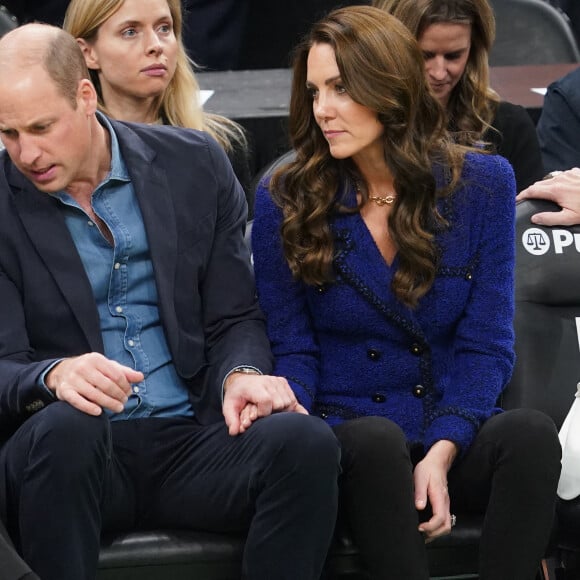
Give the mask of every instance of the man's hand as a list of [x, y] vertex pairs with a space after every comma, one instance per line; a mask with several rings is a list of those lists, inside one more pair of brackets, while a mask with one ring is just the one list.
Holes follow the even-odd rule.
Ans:
[[226, 380], [224, 386], [224, 394], [223, 413], [230, 435], [237, 435], [244, 432], [256, 419], [281, 411], [296, 412], [308, 414], [305, 408], [299, 404], [290, 386], [284, 378], [266, 375], [250, 374], [234, 372]]
[[67, 402], [76, 408], [90, 415], [97, 416], [101, 414], [103, 407], [117, 413], [122, 412], [131, 392], [131, 384], [140, 382], [145, 379], [142, 373], [113, 361], [98, 353], [89, 353], [76, 357], [64, 359], [52, 368], [45, 377], [45, 382], [48, 388], [53, 391], [58, 399]]
[[560, 172], [553, 172], [553, 176], [535, 183], [517, 195], [516, 201], [527, 199], [545, 199], [557, 203], [562, 209], [558, 212], [541, 212], [532, 216], [531, 221], [537, 225], [552, 226], [560, 225], [567, 226], [580, 224], [580, 168], [574, 168], [569, 170]]
[[419, 531], [424, 534], [426, 542], [430, 542], [437, 537], [449, 533], [451, 528], [450, 500], [447, 485], [447, 474], [457, 453], [457, 447], [452, 441], [442, 440], [433, 445], [423, 460], [416, 465], [414, 472], [415, 496], [415, 508], [420, 511], [426, 508], [428, 499], [432, 509], [432, 517], [426, 522], [422, 522], [419, 526]]

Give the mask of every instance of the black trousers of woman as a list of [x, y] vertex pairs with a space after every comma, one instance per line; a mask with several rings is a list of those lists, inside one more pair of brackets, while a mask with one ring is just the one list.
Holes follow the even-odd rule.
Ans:
[[[473, 444], [464, 456], [456, 461], [448, 474], [448, 486], [452, 512], [460, 518], [462, 513], [485, 513], [480, 547], [479, 580], [533, 580], [548, 541], [553, 522], [557, 483], [560, 471], [560, 448], [555, 425], [549, 417], [535, 410], [520, 409], [502, 413], [491, 418], [482, 426]], [[349, 526], [372, 580], [427, 580], [429, 576], [424, 538], [418, 531], [420, 516], [414, 506], [413, 475], [414, 464], [421, 459], [408, 445], [402, 430], [390, 420], [378, 417], [367, 417], [348, 421], [334, 428], [342, 447], [342, 468], [340, 495], [341, 516]]]

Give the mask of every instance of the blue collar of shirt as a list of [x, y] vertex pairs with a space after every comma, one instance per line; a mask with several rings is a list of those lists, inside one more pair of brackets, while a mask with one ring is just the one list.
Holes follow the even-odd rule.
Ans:
[[130, 181], [130, 177], [125, 163], [121, 153], [118, 139], [110, 122], [106, 116], [100, 112], [96, 111], [97, 118], [103, 127], [109, 132], [111, 141], [111, 168], [109, 173], [103, 181], [105, 183], [111, 180]]

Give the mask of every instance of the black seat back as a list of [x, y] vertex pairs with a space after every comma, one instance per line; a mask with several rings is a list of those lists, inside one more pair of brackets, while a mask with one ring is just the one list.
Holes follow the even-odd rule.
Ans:
[[496, 19], [496, 41], [491, 51], [489, 60], [491, 66], [501, 66], [535, 64], [572, 63], [580, 61], [580, 53], [567, 16], [560, 10], [552, 6], [543, 0], [491, 0]]
[[0, 5], [0, 37], [18, 26], [18, 22], [15, 16], [12, 15], [4, 5]]
[[516, 363], [512, 379], [501, 399], [504, 408], [526, 407], [539, 409], [550, 415], [559, 428], [570, 406], [580, 377], [580, 226], [566, 227], [543, 227], [530, 223], [530, 216], [541, 211], [559, 211], [558, 205], [542, 200], [528, 200], [518, 204], [516, 210], [516, 309], [514, 322], [516, 339]]

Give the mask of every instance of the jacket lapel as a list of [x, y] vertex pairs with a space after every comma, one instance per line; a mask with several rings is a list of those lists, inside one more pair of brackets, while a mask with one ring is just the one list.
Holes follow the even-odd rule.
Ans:
[[123, 157], [127, 166], [142, 214], [147, 235], [150, 253], [154, 268], [159, 305], [170, 347], [176, 347], [175, 338], [169, 330], [178, 328], [174, 306], [174, 285], [177, 257], [177, 237], [175, 211], [171, 190], [165, 170], [157, 160], [157, 153], [140, 139], [136, 134], [123, 124], [112, 121], [119, 142]]
[[408, 308], [395, 298], [391, 290], [391, 282], [398, 263], [397, 257], [391, 266], [387, 265], [375, 244], [369, 231], [359, 213], [349, 215], [341, 214], [336, 217], [332, 225], [337, 252], [334, 264], [338, 274], [344, 281], [356, 289], [359, 294], [385, 317], [390, 321], [412, 335], [417, 339], [422, 339], [424, 334], [412, 310]]
[[64, 298], [69, 305], [89, 344], [92, 351], [103, 352], [103, 347], [98, 316], [90, 284], [75, 246], [58, 206], [59, 202], [48, 194], [36, 190], [31, 183], [11, 166], [9, 180], [14, 196], [15, 205], [23, 225], [33, 245], [51, 273]]

